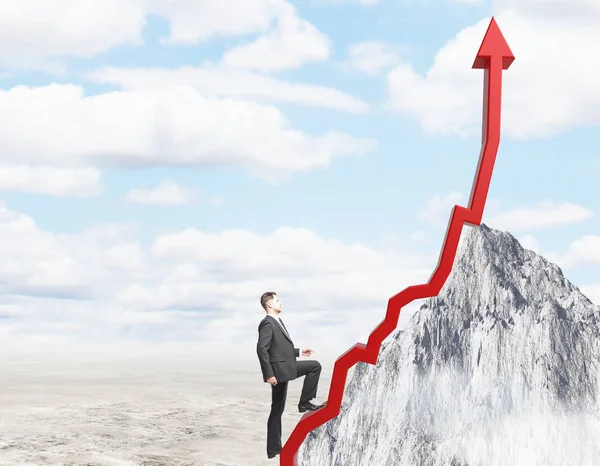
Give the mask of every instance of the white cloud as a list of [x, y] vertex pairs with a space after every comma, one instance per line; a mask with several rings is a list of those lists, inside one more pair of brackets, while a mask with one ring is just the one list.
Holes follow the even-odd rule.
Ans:
[[218, 1], [210, 0], [153, 0], [149, 10], [168, 19], [170, 26], [170, 34], [163, 42], [171, 44], [193, 44], [206, 41], [215, 37], [234, 37], [266, 31], [279, 16], [287, 11], [289, 4], [286, 0], [222, 0]]
[[431, 226], [439, 226], [446, 223], [450, 217], [452, 208], [462, 199], [462, 194], [454, 192], [444, 196], [437, 195], [427, 200], [425, 207], [417, 214], [418, 218], [426, 220]]
[[138, 243], [124, 240], [122, 234], [113, 228], [97, 229], [77, 235], [54, 235], [40, 230], [30, 216], [10, 210], [3, 203], [0, 207], [0, 261], [4, 264], [0, 273], [1, 290], [3, 295], [47, 296], [56, 297], [92, 297], [98, 289], [107, 290], [102, 286], [113, 279], [116, 283], [123, 278], [122, 272], [134, 267], [139, 269], [143, 266]]
[[289, 6], [279, 18], [277, 27], [248, 44], [240, 45], [225, 52], [222, 60], [225, 65], [269, 72], [280, 71], [286, 69], [294, 69], [308, 63], [326, 61], [329, 57], [331, 44], [328, 38], [309, 23], [297, 16], [295, 8]]
[[595, 266], [600, 265], [600, 236], [594, 235], [586, 235], [571, 243], [566, 253], [546, 253], [548, 259], [560, 265], [561, 267], [570, 268], [586, 266]]
[[585, 221], [593, 217], [593, 212], [589, 209], [573, 203], [565, 202], [557, 204], [550, 201], [544, 201], [533, 207], [522, 207], [507, 211], [496, 215], [485, 222], [489, 227], [511, 231], [523, 231], [546, 228], [571, 224]]
[[7, 166], [0, 166], [0, 191], [13, 191], [46, 194], [58, 196], [93, 196], [101, 193], [100, 179], [101, 175], [99, 170], [92, 168], [63, 169], [46, 166], [11, 165]]
[[556, 20], [560, 21], [566, 19], [572, 20], [589, 19], [593, 20], [600, 18], [600, 4], [594, 0], [494, 0], [494, 6], [500, 10], [517, 10], [528, 15], [534, 15], [552, 20]]
[[10, 340], [54, 336], [85, 341], [154, 337], [238, 343], [255, 341], [257, 324], [264, 315], [258, 299], [264, 291], [273, 289], [281, 295], [288, 324], [296, 340], [318, 345], [319, 341], [337, 342], [339, 353], [357, 341], [366, 341], [370, 332], [384, 317], [388, 298], [410, 285], [422, 283], [430, 276], [437, 257], [417, 255], [409, 250], [381, 251], [362, 244], [352, 244], [324, 238], [309, 230], [282, 227], [265, 236], [239, 229], [213, 233], [190, 229], [159, 236], [148, 249], [133, 238], [137, 231], [129, 227], [106, 225], [67, 235], [56, 235], [41, 230], [30, 217], [1, 206], [0, 211], [0, 280], [3, 298], [0, 314], [11, 318], [0, 319], [0, 334]]
[[[49, 68], [55, 71], [63, 69], [60, 60], [70, 57], [90, 58], [120, 45], [142, 45], [142, 31], [146, 24], [148, 15], [157, 15], [167, 20], [170, 34], [161, 41], [167, 44], [194, 44], [221, 37], [236, 37], [268, 31], [274, 22], [282, 18], [289, 22], [291, 3], [284, 0], [179, 0], [129, 0], [125, 2], [114, 0], [99, 1], [90, 0], [4, 0], [0, 4], [0, 15], [3, 19], [3, 26], [0, 32], [0, 64], [12, 68]], [[310, 37], [302, 34], [291, 39], [306, 39]], [[290, 52], [298, 52], [302, 49], [295, 46]]]
[[380, 251], [393, 251], [404, 248], [410, 245], [414, 248], [416, 246], [420, 246], [427, 243], [432, 239], [429, 233], [423, 230], [417, 230], [410, 233], [401, 234], [395, 231], [393, 232], [384, 232], [379, 235], [378, 241], [374, 244], [374, 248]]
[[328, 4], [339, 5], [353, 3], [355, 3], [367, 6], [371, 6], [378, 5], [383, 0], [311, 0], [311, 4], [322, 5]]
[[[191, 229], [158, 238], [150, 251], [157, 262], [163, 264], [172, 264], [172, 274], [159, 287], [137, 287], [121, 295], [128, 302], [160, 307], [174, 300], [184, 307], [197, 304], [200, 296], [219, 295], [210, 298], [210, 305], [218, 305], [231, 312], [254, 307], [261, 292], [274, 289], [289, 303], [290, 318], [307, 325], [296, 333], [304, 338], [310, 335], [308, 320], [323, 321], [338, 321], [339, 326], [348, 325], [346, 335], [359, 332], [360, 338], [367, 338], [370, 330], [383, 318], [384, 313], [368, 314], [366, 310], [384, 307], [387, 299], [409, 285], [423, 282], [431, 273], [429, 263], [434, 264], [434, 257], [425, 257], [406, 251], [380, 251], [362, 244], [346, 244], [339, 241], [326, 239], [309, 230], [282, 227], [267, 235], [259, 235], [248, 231], [232, 230], [219, 233], [209, 233]], [[330, 330], [320, 329], [324, 335]]]
[[247, 70], [218, 66], [192, 67], [185, 66], [178, 69], [165, 69], [123, 68], [107, 67], [88, 74], [87, 78], [96, 82], [115, 85], [128, 90], [155, 89], [169, 89], [176, 86], [191, 86], [207, 97], [230, 97], [263, 101], [290, 103], [334, 109], [356, 114], [366, 112], [370, 109], [367, 103], [353, 96], [329, 87], [296, 83], [263, 75]]
[[115, 46], [124, 44], [141, 45], [141, 33], [145, 24], [147, 0], [131, 0], [124, 2], [117, 0], [107, 0], [100, 2], [92, 0], [4, 0], [0, 3], [0, 15], [3, 25], [0, 29], [0, 65], [14, 68], [45, 67], [52, 66], [54, 60], [68, 56], [90, 58]]
[[189, 188], [184, 188], [180, 186], [172, 180], [168, 179], [163, 181], [153, 188], [133, 188], [126, 194], [125, 199], [130, 202], [139, 204], [160, 205], [181, 205], [191, 202], [195, 196], [195, 191]]
[[[600, 89], [596, 84], [600, 79], [600, 67], [588, 67], [589, 44], [600, 42], [600, 14], [598, 4], [583, 0], [547, 2], [528, 0], [522, 1], [498, 0], [494, 3], [495, 17], [516, 58], [510, 69], [504, 72], [503, 103], [503, 132], [514, 137], [543, 137], [553, 135], [579, 125], [600, 125]], [[431, 133], [454, 133], [464, 135], [477, 135], [480, 131], [483, 79], [483, 71], [470, 69], [490, 19], [486, 18], [464, 29], [438, 51], [432, 67], [423, 75], [418, 73], [408, 63], [400, 63], [387, 77], [391, 106], [401, 113], [419, 121], [424, 131]]]
[[539, 254], [540, 252], [540, 245], [536, 238], [531, 235], [523, 235], [519, 240], [520, 244], [526, 249], [528, 249], [534, 252]]
[[48, 86], [33, 88], [19, 86], [7, 91], [0, 91], [0, 150], [5, 160], [21, 163], [33, 163], [66, 166], [82, 163], [100, 165], [137, 166], [168, 165], [172, 166], [225, 165], [241, 166], [266, 179], [282, 181], [290, 174], [328, 166], [334, 157], [363, 154], [377, 145], [373, 140], [360, 140], [332, 130], [320, 136], [313, 136], [291, 128], [279, 110], [274, 107], [241, 100], [206, 98], [191, 88], [173, 88], [169, 90], [120, 91], [86, 97], [80, 86], [52, 84]]
[[396, 64], [399, 59], [396, 53], [390, 45], [382, 42], [371, 41], [353, 44], [349, 47], [348, 54], [348, 61], [344, 64], [344, 68], [361, 72], [373, 76], [377, 75], [382, 71]]
[[591, 284], [587, 285], [584, 285], [580, 287], [581, 292], [591, 300], [595, 305], [600, 305], [600, 284]]

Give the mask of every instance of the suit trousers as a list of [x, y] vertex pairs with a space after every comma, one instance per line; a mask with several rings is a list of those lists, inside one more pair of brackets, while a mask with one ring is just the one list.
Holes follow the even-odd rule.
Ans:
[[[274, 454], [281, 452], [282, 447], [281, 439], [282, 435], [282, 423], [281, 418], [284, 411], [287, 396], [288, 382], [279, 382], [272, 387], [272, 399], [271, 410], [267, 424], [267, 455]], [[298, 377], [306, 376], [303, 385], [299, 402], [301, 404], [310, 401], [316, 397], [319, 378], [321, 371], [321, 366], [319, 361], [296, 361]]]

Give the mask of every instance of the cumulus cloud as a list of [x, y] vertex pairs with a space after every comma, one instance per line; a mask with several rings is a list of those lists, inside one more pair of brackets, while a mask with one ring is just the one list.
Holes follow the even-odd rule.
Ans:
[[594, 216], [593, 211], [580, 205], [568, 202], [554, 203], [551, 201], [544, 201], [534, 206], [521, 207], [503, 212], [496, 215], [485, 222], [491, 227], [503, 230], [516, 231], [524, 231], [547, 228], [572, 224], [582, 222], [591, 218]]
[[292, 82], [267, 76], [248, 70], [223, 66], [206, 65], [202, 67], [193, 67], [187, 66], [176, 69], [146, 68], [126, 68], [108, 67], [102, 68], [88, 74], [87, 79], [98, 83], [115, 85], [121, 88], [129, 90], [154, 89], [168, 89], [179, 86], [190, 86], [206, 97], [227, 97], [272, 102], [290, 103], [332, 109], [357, 114], [369, 111], [369, 104], [356, 97], [329, 87]]
[[0, 15], [4, 24], [0, 31], [0, 64], [12, 68], [26, 68], [47, 67], [55, 60], [69, 56], [89, 58], [116, 46], [125, 44], [138, 45], [142, 42], [141, 33], [146, 21], [147, 0], [132, 0], [125, 2], [118, 0], [109, 0], [98, 2], [91, 0], [7, 0], [0, 2]]
[[569, 268], [591, 266], [595, 266], [600, 265], [600, 236], [594, 235], [586, 235], [570, 243], [568, 250], [564, 253], [546, 253], [548, 259], [558, 264], [562, 267]]
[[[503, 105], [503, 131], [513, 137], [525, 138], [555, 135], [575, 126], [600, 124], [600, 89], [596, 84], [600, 79], [600, 67], [588, 67], [589, 44], [600, 42], [600, 9], [597, 2], [585, 0], [543, 2], [538, 0], [496, 0], [493, 5], [496, 19], [516, 58], [510, 69], [504, 72]], [[481, 70], [471, 70], [472, 64], [490, 19], [486, 18], [464, 29], [438, 51], [432, 67], [423, 74], [417, 72], [410, 64], [403, 62], [388, 74], [387, 79], [391, 107], [404, 115], [416, 119], [427, 133], [478, 135], [480, 131], [483, 77]]]
[[[351, 343], [348, 339], [367, 338], [370, 331], [385, 315], [375, 309], [386, 307], [387, 299], [411, 284], [423, 282], [431, 272], [428, 262], [434, 264], [434, 258], [405, 251], [383, 251], [360, 244], [349, 244], [321, 237], [310, 230], [282, 227], [265, 236], [243, 230], [230, 230], [218, 233], [211, 233], [190, 229], [158, 237], [150, 250], [156, 266], [168, 267], [169, 272], [160, 284], [152, 286], [136, 284], [124, 290], [119, 297], [130, 305], [159, 310], [173, 306], [179, 309], [221, 309], [225, 312], [213, 325], [226, 326], [233, 317], [246, 325], [254, 325], [259, 314], [249, 315], [238, 310], [256, 308], [259, 296], [263, 291], [274, 290], [280, 294], [297, 336], [305, 340], [314, 332], [332, 332], [331, 325], [338, 326], [342, 342]], [[309, 331], [311, 321], [317, 328]]]
[[417, 217], [426, 220], [431, 226], [439, 226], [447, 223], [452, 209], [456, 205], [462, 200], [462, 194], [455, 192], [444, 195], [437, 195], [427, 200], [426, 204], [422, 210], [418, 213]]
[[[115, 230], [109, 229], [103, 233], [99, 229], [77, 235], [55, 235], [40, 230], [33, 219], [25, 214], [13, 211], [2, 204], [0, 208], [0, 259], [3, 265], [0, 275], [0, 288], [4, 295], [43, 296], [61, 298], [88, 299], [94, 296], [99, 288], [108, 281], [123, 279], [122, 272], [142, 267], [142, 260], [138, 244], [130, 241], [122, 241], [115, 244]], [[116, 238], [123, 238], [119, 233]], [[97, 245], [104, 245], [102, 249]]]
[[262, 235], [243, 230], [212, 232], [191, 229], [159, 235], [148, 247], [137, 241], [135, 226], [102, 225], [73, 234], [53, 234], [40, 229], [32, 218], [3, 206], [0, 210], [0, 258], [3, 264], [0, 274], [3, 303], [0, 307], [0, 333], [10, 340], [55, 334], [63, 337], [95, 340], [160, 339], [180, 339], [251, 343], [256, 338], [256, 326], [264, 314], [258, 300], [263, 291], [274, 290], [280, 293], [295, 339], [314, 342], [326, 336], [344, 346], [368, 338], [369, 333], [384, 317], [388, 299], [407, 286], [427, 281], [437, 258], [417, 254], [408, 250], [380, 250], [366, 245], [348, 243], [322, 237], [307, 229], [283, 227]]
[[379, 4], [383, 0], [312, 0], [310, 2], [318, 5], [322, 5], [329, 4], [336, 5], [349, 4], [354, 3], [366, 6], [374, 6]]
[[76, 168], [72, 169], [47, 166], [8, 165], [0, 167], [0, 190], [5, 191], [27, 192], [59, 196], [93, 196], [101, 193], [100, 179], [101, 175], [99, 170], [92, 168]]
[[35, 88], [19, 86], [7, 91], [0, 91], [0, 148], [5, 160], [22, 163], [52, 164], [58, 166], [70, 166], [83, 163], [101, 166], [121, 166], [140, 167], [158, 164], [170, 166], [227, 165], [241, 166], [264, 178], [282, 180], [289, 174], [328, 166], [335, 157], [363, 154], [377, 146], [374, 141], [357, 139], [346, 134], [330, 131], [320, 136], [313, 136], [292, 128], [277, 108], [243, 100], [207, 98], [190, 88], [172, 88], [168, 90], [119, 91], [86, 97], [80, 86], [55, 84]]
[[225, 52], [223, 59], [224, 65], [270, 72], [296, 68], [308, 63], [326, 61], [329, 57], [331, 46], [329, 39], [308, 22], [298, 17], [295, 9], [286, 4], [285, 12], [278, 18], [277, 27], [248, 44], [240, 45]]
[[600, 306], [600, 284], [591, 284], [587, 285], [584, 285], [580, 287], [581, 292], [591, 300], [595, 304]]
[[172, 180], [168, 179], [163, 181], [153, 188], [133, 188], [125, 195], [125, 199], [131, 203], [153, 205], [182, 205], [190, 202], [195, 198], [196, 194], [195, 190], [182, 187]]
[[376, 76], [382, 71], [396, 64], [399, 60], [398, 55], [390, 45], [383, 42], [369, 41], [350, 45], [348, 51], [348, 60], [343, 64], [343, 68], [349, 70], [353, 70], [364, 73], [371, 76]]
[[[125, 2], [110, 0], [99, 2], [92, 0], [4, 0], [0, 6], [0, 13], [4, 25], [0, 33], [0, 64], [13, 68], [52, 68], [56, 71], [57, 62], [67, 57], [89, 58], [121, 45], [142, 45], [142, 33], [149, 15], [158, 15], [168, 22], [169, 34], [161, 40], [166, 44], [195, 44], [215, 38], [236, 37], [268, 31], [277, 19], [303, 21], [295, 17], [295, 11], [289, 2], [282, 0], [221, 0], [217, 2], [210, 0], [129, 0]], [[303, 54], [301, 45], [296, 40], [310, 38], [291, 28], [292, 48], [288, 51]], [[303, 23], [306, 30], [310, 26]], [[308, 48], [315, 44], [307, 43]]]
[[540, 252], [540, 245], [536, 238], [531, 235], [523, 235], [519, 240], [519, 241], [524, 248], [532, 251], [539, 254]]
[[163, 40], [167, 44], [193, 44], [206, 41], [216, 37], [235, 37], [263, 32], [267, 30], [278, 17], [288, 11], [289, 3], [284, 0], [222, 0], [218, 2], [211, 0], [180, 0], [175, 2], [171, 0], [154, 0], [146, 4], [146, 9], [167, 19], [170, 26], [170, 35]]

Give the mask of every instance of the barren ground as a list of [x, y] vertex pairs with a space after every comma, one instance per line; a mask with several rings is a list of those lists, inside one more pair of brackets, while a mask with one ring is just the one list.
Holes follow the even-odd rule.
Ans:
[[[25, 465], [152, 466], [167, 465], [246, 466], [279, 465], [279, 457], [269, 460], [266, 456], [266, 423], [270, 408], [270, 387], [262, 381], [258, 360], [246, 354], [244, 361], [202, 362], [206, 355], [194, 355], [184, 360], [174, 355], [114, 357], [107, 358], [97, 355], [90, 357], [80, 355], [67, 358], [52, 355], [19, 357], [14, 356], [0, 357], [0, 465]], [[303, 379], [290, 382], [283, 422], [283, 443], [302, 416], [296, 409]], [[315, 353], [310, 359], [318, 359], [323, 367], [317, 401], [326, 401], [334, 359], [323, 360]]]

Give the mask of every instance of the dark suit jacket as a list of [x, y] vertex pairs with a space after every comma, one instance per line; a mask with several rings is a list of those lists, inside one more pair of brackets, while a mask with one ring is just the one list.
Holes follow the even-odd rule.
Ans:
[[292, 341], [284, 332], [279, 322], [274, 318], [267, 315], [260, 323], [258, 327], [258, 334], [257, 353], [259, 360], [264, 382], [274, 375], [279, 383], [289, 381], [297, 378], [296, 358], [300, 356], [300, 348], [295, 348]]

